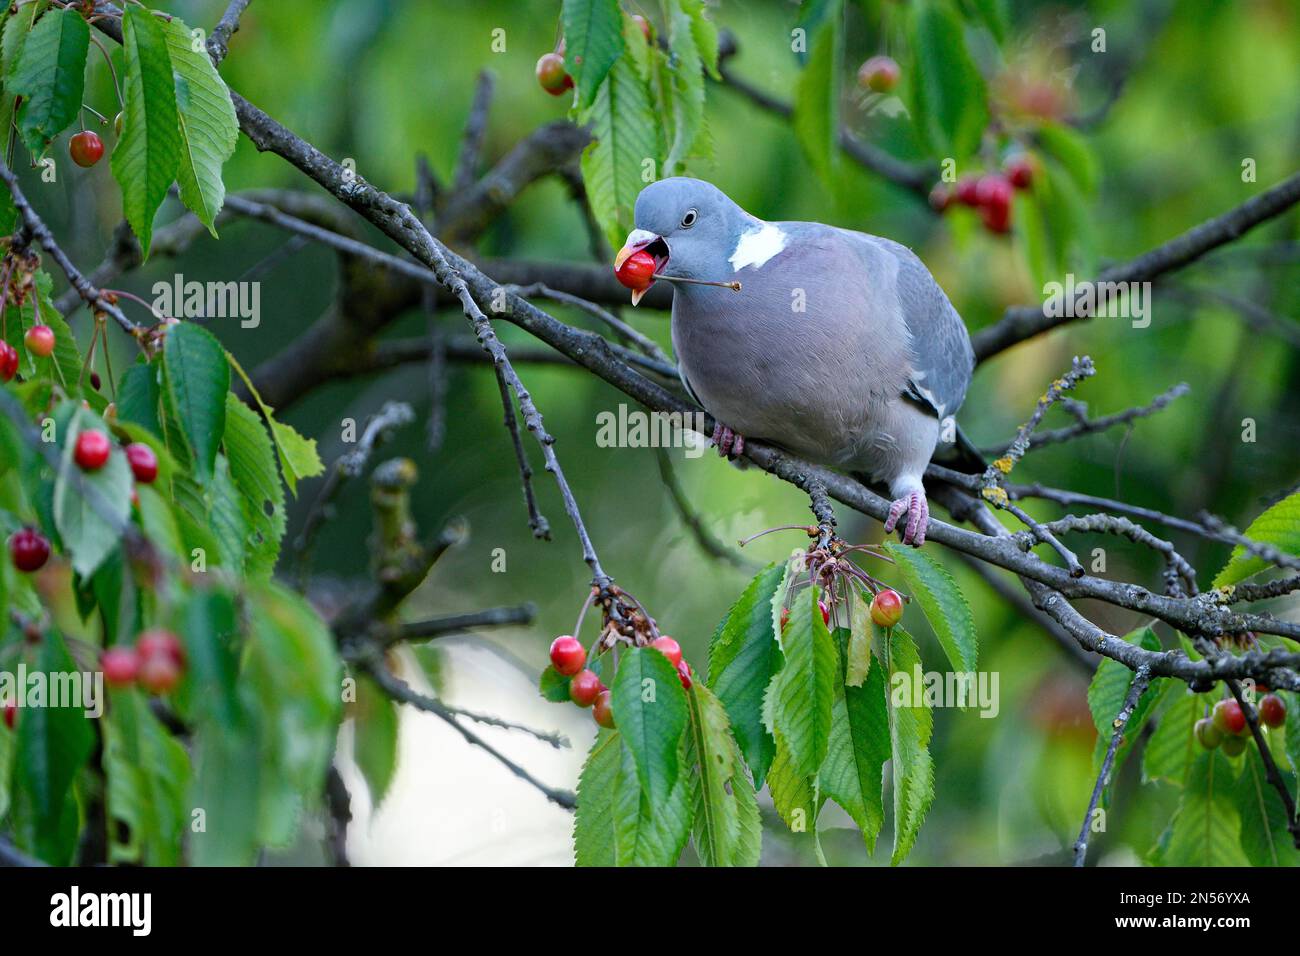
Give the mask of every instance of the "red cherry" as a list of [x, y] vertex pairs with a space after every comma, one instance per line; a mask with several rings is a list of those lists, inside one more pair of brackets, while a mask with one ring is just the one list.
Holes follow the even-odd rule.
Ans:
[[17, 704], [11, 701], [5, 703], [3, 713], [4, 723], [8, 729], [13, 730], [17, 719]]
[[1237, 701], [1224, 699], [1217, 702], [1212, 711], [1213, 721], [1220, 731], [1228, 735], [1239, 735], [1246, 729], [1246, 717]]
[[574, 676], [570, 683], [570, 696], [572, 701], [580, 707], [586, 707], [591, 706], [600, 692], [606, 689], [597, 674], [593, 671], [584, 669]]
[[119, 645], [105, 650], [101, 657], [101, 668], [106, 683], [112, 687], [126, 687], [134, 683], [140, 670], [141, 658], [135, 649]]
[[956, 198], [955, 191], [949, 184], [941, 182], [934, 186], [930, 193], [928, 199], [929, 204], [934, 211], [940, 213], [944, 212]]
[[1285, 703], [1281, 697], [1273, 694], [1267, 694], [1260, 702], [1258, 710], [1260, 718], [1265, 725], [1272, 728], [1282, 727], [1286, 721], [1287, 711]]
[[592, 709], [593, 718], [599, 726], [612, 729], [615, 725], [612, 710], [611, 695], [608, 690], [603, 690], [596, 697]]
[[859, 84], [877, 93], [887, 93], [893, 90], [897, 84], [901, 74], [901, 70], [897, 62], [887, 55], [876, 55], [865, 61], [859, 69], [857, 76]]
[[550, 648], [550, 660], [557, 671], [567, 676], [573, 676], [584, 668], [586, 661], [586, 651], [582, 644], [573, 636], [563, 635], [554, 640]]
[[141, 661], [138, 672], [138, 680], [141, 686], [153, 694], [166, 694], [176, 687], [181, 678], [181, 666], [168, 654], [155, 654], [150, 656], [141, 655]]
[[17, 373], [19, 364], [19, 357], [15, 348], [7, 342], [0, 341], [0, 379], [6, 382], [12, 380]]
[[693, 684], [689, 665], [683, 660], [678, 662], [676, 666], [679, 678], [682, 684], [683, 688], [689, 691]]
[[536, 66], [536, 76], [539, 83], [544, 90], [554, 96], [562, 95], [567, 90], [573, 87], [572, 79], [565, 69], [564, 58], [558, 53], [553, 52], [545, 54], [538, 59]]
[[628, 257], [615, 272], [617, 280], [626, 287], [635, 290], [644, 290], [652, 284], [656, 268], [655, 259], [651, 254], [643, 250], [639, 250]]
[[789, 622], [790, 616], [790, 608], [784, 607], [781, 612], [780, 619], [780, 627], [783, 634]]
[[1032, 185], [1034, 173], [1034, 167], [1028, 156], [1024, 154], [1017, 154], [1006, 161], [1003, 168], [1010, 184], [1017, 189], [1027, 189]]
[[982, 206], [997, 206], [1010, 204], [1012, 197], [1013, 191], [1010, 181], [1003, 175], [994, 173], [983, 176], [977, 181], [976, 192], [977, 202]]
[[86, 471], [95, 471], [102, 467], [108, 460], [111, 449], [111, 443], [109, 437], [103, 432], [96, 429], [87, 429], [78, 435], [74, 451], [74, 458], [79, 467]]
[[978, 193], [979, 178], [972, 176], [964, 176], [959, 178], [956, 185], [955, 198], [962, 204], [973, 208], [980, 205]]
[[51, 328], [45, 325], [35, 325], [28, 329], [24, 337], [25, 344], [29, 352], [39, 357], [47, 357], [53, 352], [56, 343], [55, 334]]
[[670, 636], [662, 635], [651, 642], [649, 646], [658, 650], [666, 656], [674, 667], [678, 667], [682, 661], [682, 651], [678, 642]]
[[164, 657], [182, 666], [185, 662], [185, 653], [183, 645], [177, 636], [171, 632], [163, 629], [152, 629], [142, 632], [138, 637], [136, 643], [136, 651], [142, 661], [155, 657]]
[[828, 626], [830, 625], [830, 610], [826, 603], [820, 600], [818, 602], [818, 607], [822, 615], [824, 623]]
[[903, 615], [903, 602], [900, 595], [892, 589], [886, 588], [877, 593], [874, 597], [869, 608], [871, 619], [880, 627], [892, 627], [898, 624]]
[[158, 471], [158, 460], [153, 450], [146, 444], [136, 442], [126, 446], [125, 453], [135, 479], [141, 483], [150, 484], [156, 479]]
[[29, 573], [40, 569], [48, 560], [50, 553], [50, 545], [45, 537], [32, 528], [23, 528], [13, 534], [9, 540], [9, 548], [12, 562], [18, 570]]
[[90, 167], [95, 165], [103, 155], [104, 149], [103, 143], [99, 136], [93, 131], [83, 131], [72, 136], [69, 142], [69, 150], [71, 157], [76, 164], [83, 167]]

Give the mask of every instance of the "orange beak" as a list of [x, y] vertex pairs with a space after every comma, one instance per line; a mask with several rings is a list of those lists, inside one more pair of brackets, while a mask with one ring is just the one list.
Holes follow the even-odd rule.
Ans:
[[[614, 262], [615, 271], [619, 270], [630, 256], [662, 238], [656, 234], [647, 230], [637, 229], [630, 233], [624, 245], [617, 253]], [[631, 295], [632, 304], [635, 307], [648, 290], [649, 286], [644, 289], [632, 290]]]

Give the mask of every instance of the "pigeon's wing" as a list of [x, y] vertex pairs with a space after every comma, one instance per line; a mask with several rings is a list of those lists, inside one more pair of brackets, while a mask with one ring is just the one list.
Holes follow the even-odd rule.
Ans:
[[679, 379], [690, 397], [703, 409], [704, 404], [692, 387], [686, 375], [684, 368], [680, 362], [678, 365]]
[[870, 244], [878, 255], [888, 256], [896, 265], [895, 288], [899, 310], [911, 339], [913, 359], [913, 367], [904, 395], [941, 419], [955, 413], [963, 402], [974, 369], [974, 354], [969, 335], [964, 323], [926, 267], [910, 249], [890, 240], [861, 233], [854, 233], [860, 240]]

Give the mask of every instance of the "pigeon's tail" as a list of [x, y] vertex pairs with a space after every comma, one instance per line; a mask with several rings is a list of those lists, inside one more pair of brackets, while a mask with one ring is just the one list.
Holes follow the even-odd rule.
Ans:
[[934, 462], [945, 467], [968, 474], [980, 474], [987, 468], [987, 462], [958, 424], [956, 428], [955, 439], [952, 443], [940, 442], [933, 457]]

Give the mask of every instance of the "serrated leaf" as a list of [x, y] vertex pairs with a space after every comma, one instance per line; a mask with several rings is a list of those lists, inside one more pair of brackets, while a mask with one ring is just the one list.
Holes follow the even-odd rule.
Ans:
[[702, 0], [680, 0], [682, 7], [690, 18], [695, 44], [704, 68], [712, 79], [720, 81], [721, 77], [718, 69], [719, 41], [717, 25], [708, 17], [708, 8]]
[[64, 546], [71, 556], [73, 569], [84, 578], [89, 578], [117, 546], [129, 515], [133, 479], [124, 455], [119, 452], [111, 453], [106, 464], [94, 471], [84, 471], [76, 465], [73, 457], [78, 435], [85, 429], [107, 430], [94, 415], [78, 407], [65, 417], [56, 413], [56, 421], [62, 422], [63, 445], [59, 471], [55, 484], [53, 502], [54, 522]]
[[967, 48], [961, 21], [948, 4], [939, 0], [920, 0], [913, 8], [912, 48], [915, 58], [913, 77], [913, 110], [919, 132], [930, 144], [933, 153], [963, 161], [978, 149], [989, 116], [985, 83]]
[[668, 867], [676, 863], [690, 835], [695, 780], [688, 772], [679, 775], [666, 800], [652, 802], [640, 785], [635, 760], [624, 738], [620, 768], [615, 788], [614, 810], [615, 824], [616, 866]]
[[792, 121], [795, 136], [815, 171], [827, 184], [832, 181], [838, 155], [840, 83], [842, 71], [843, 48], [841, 34], [840, 0], [831, 1], [809, 34], [808, 55], [796, 83]]
[[1236, 784], [1236, 774], [1229, 759], [1219, 750], [1199, 753], [1193, 762], [1165, 844], [1160, 855], [1161, 864], [1168, 866], [1246, 866], [1249, 862], [1240, 845], [1241, 818], [1233, 795]]
[[887, 542], [884, 546], [937, 637], [953, 669], [959, 672], [972, 673], [976, 671], [978, 642], [971, 610], [956, 582], [944, 567], [917, 549]]
[[696, 682], [687, 694], [691, 717], [691, 730], [688, 762], [698, 767], [694, 812], [694, 843], [702, 863], [707, 866], [757, 866], [761, 849], [761, 822], [754, 789], [744, 771], [739, 751], [721, 701], [703, 684]]
[[1292, 770], [1300, 781], [1300, 694], [1292, 693], [1283, 694], [1287, 707], [1284, 742], [1286, 755], [1290, 762]]
[[31, 29], [6, 79], [8, 93], [22, 95], [23, 101], [17, 115], [17, 126], [24, 143], [35, 158], [42, 155], [49, 143], [75, 120], [82, 104], [89, 37], [89, 28], [84, 18], [74, 9], [62, 8], [48, 11]]
[[369, 789], [372, 806], [379, 807], [387, 794], [397, 769], [400, 720], [396, 703], [384, 694], [372, 680], [364, 679], [358, 682], [356, 704], [353, 710], [354, 758]]
[[621, 768], [623, 747], [619, 732], [603, 729], [598, 733], [579, 776], [573, 834], [576, 866], [608, 867], [616, 865], [617, 853], [615, 838], [616, 825], [614, 807], [616, 789]]
[[815, 790], [813, 780], [801, 773], [795, 765], [791, 754], [784, 741], [778, 740], [777, 751], [767, 779], [768, 790], [778, 815], [792, 832], [804, 833], [813, 832], [822, 803]]
[[[660, 155], [656, 143], [657, 120], [651, 109], [651, 100], [642, 79], [628, 58], [619, 58], [597, 92], [591, 107], [582, 114], [581, 121], [590, 124], [594, 141], [584, 151], [580, 162], [592, 210], [611, 245], [618, 248], [632, 226], [635, 198], [648, 181], [652, 181], [656, 161]], [[650, 162], [651, 180], [642, 179]]]
[[841, 806], [861, 829], [868, 853], [874, 853], [876, 839], [883, 822], [883, 766], [892, 753], [889, 718], [886, 706], [883, 665], [878, 661], [870, 661], [863, 686], [846, 686], [844, 696], [835, 703], [828, 754], [819, 774], [820, 791]]
[[1066, 126], [1048, 122], [1039, 126], [1036, 137], [1043, 151], [1054, 158], [1070, 175], [1075, 183], [1083, 193], [1090, 195], [1095, 192], [1098, 180], [1098, 163], [1091, 147], [1079, 132]]
[[228, 90], [204, 48], [195, 51], [189, 27], [176, 17], [164, 25], [174, 78], [180, 138], [179, 161], [177, 176], [181, 200], [208, 228], [212, 235], [216, 236], [215, 219], [224, 202], [225, 189], [221, 170], [235, 149], [239, 131], [238, 122]]
[[271, 432], [279, 457], [284, 480], [291, 493], [296, 495], [297, 481], [317, 476], [325, 470], [316, 449], [316, 441], [302, 436], [290, 426], [275, 419], [272, 408], [265, 404], [250, 378], [232, 354], [227, 353], [227, 360], [242, 380], [271, 428]]
[[860, 687], [868, 676], [872, 660], [872, 642], [876, 627], [870, 618], [870, 605], [859, 588], [854, 586], [849, 588], [850, 596], [850, 635], [846, 650], [845, 671], [845, 685], [852, 687]]
[[122, 190], [124, 214], [147, 256], [150, 249], [154, 217], [178, 172], [182, 145], [171, 59], [168, 49], [167, 32], [161, 21], [146, 9], [128, 5], [122, 17], [124, 64], [122, 86], [125, 103], [123, 133], [111, 156], [112, 171]]
[[771, 608], [774, 597], [780, 592], [784, 570], [782, 566], [773, 564], [762, 570], [750, 583], [719, 626], [710, 645], [708, 685], [724, 706], [737, 741], [753, 776], [755, 787], [761, 787], [775, 753], [775, 740], [764, 725], [762, 710], [764, 693], [781, 665], [781, 652], [774, 633]]
[[[1292, 555], [1300, 555], [1300, 492], [1295, 492], [1266, 509], [1245, 529], [1244, 536], [1255, 541], [1274, 546], [1279, 550]], [[1227, 565], [1215, 577], [1213, 586], [1217, 588], [1237, 583], [1271, 566], [1264, 559], [1251, 555], [1241, 546], [1236, 546]]]
[[679, 775], [679, 744], [688, 722], [688, 711], [684, 693], [678, 674], [666, 656], [652, 648], [640, 647], [628, 650], [621, 659], [610, 689], [615, 724], [633, 756], [641, 785], [652, 802], [661, 803], [668, 800]]
[[883, 688], [887, 700], [893, 781], [894, 843], [891, 865], [899, 865], [910, 852], [934, 798], [933, 764], [928, 748], [933, 719], [920, 688], [913, 686], [915, 672], [920, 670], [920, 659], [914, 640], [900, 627], [893, 627], [887, 643], [885, 669], [889, 672]]
[[576, 86], [577, 106], [584, 107], [590, 105], [597, 96], [597, 91], [624, 49], [623, 26], [623, 15], [616, 0], [564, 0], [561, 15], [565, 39], [565, 65]]
[[696, 20], [686, 8], [699, 5], [689, 0], [671, 0], [668, 4], [668, 40], [672, 66], [669, 76], [672, 118], [672, 134], [663, 172], [665, 176], [681, 175], [685, 170], [685, 159], [692, 154], [703, 127], [705, 98], [703, 57], [696, 44]]
[[1171, 682], [1165, 696], [1173, 698], [1160, 716], [1157, 724], [1146, 745], [1143, 757], [1143, 778], [1148, 781], [1161, 780], [1182, 787], [1192, 762], [1201, 749], [1194, 735], [1195, 722], [1205, 715], [1207, 704], [1205, 696], [1191, 693], [1181, 682]]
[[[30, 31], [41, 8], [40, 3], [26, 3], [11, 12], [11, 8], [5, 7], [3, 31], [0, 35], [0, 77], [3, 87], [0, 91], [0, 130], [5, 131], [0, 137], [0, 149], [6, 149], [14, 134], [12, 130], [17, 100], [8, 78]], [[6, 188], [0, 191], [0, 234], [10, 234], [16, 226], [17, 214], [10, 191]]]
[[1257, 747], [1252, 740], [1247, 746], [1241, 771], [1237, 779], [1234, 796], [1241, 819], [1241, 848], [1252, 865], [1261, 867], [1294, 866], [1300, 865], [1300, 854], [1288, 829], [1287, 812], [1277, 791], [1268, 781], [1266, 771]]
[[148, 430], [159, 439], [165, 439], [165, 432], [159, 418], [163, 374], [161, 359], [156, 358], [148, 363], [138, 363], [130, 366], [123, 372], [117, 391], [117, 403], [118, 419], [132, 422]]
[[267, 578], [274, 571], [286, 525], [284, 494], [276, 464], [276, 455], [260, 416], [241, 402], [233, 393], [227, 392], [223, 443], [229, 463], [231, 477], [240, 493], [239, 498], [249, 536], [246, 549], [245, 570], [249, 576]]
[[104, 744], [104, 769], [107, 782], [107, 812], [116, 825], [110, 828], [109, 863], [135, 863], [153, 866], [177, 866], [181, 860], [182, 839], [188, 820], [185, 798], [190, 778], [190, 761], [185, 749], [154, 716], [140, 690], [115, 690], [105, 725]]
[[817, 601], [818, 589], [810, 586], [792, 603], [789, 622], [779, 638], [784, 664], [769, 685], [765, 701], [776, 736], [788, 749], [794, 769], [803, 777], [814, 777], [825, 759], [830, 737], [836, 678], [839, 666], [837, 650], [820, 612]]
[[571, 701], [570, 691], [571, 677], [560, 673], [553, 665], [549, 665], [542, 671], [539, 681], [539, 691], [542, 697], [550, 702], [561, 703], [567, 703]]
[[217, 453], [225, 431], [226, 399], [230, 386], [230, 371], [224, 349], [211, 333], [199, 326], [189, 323], [180, 323], [167, 331], [163, 355], [166, 387], [188, 447], [193, 454], [195, 471], [202, 480], [210, 480], [213, 476]]

